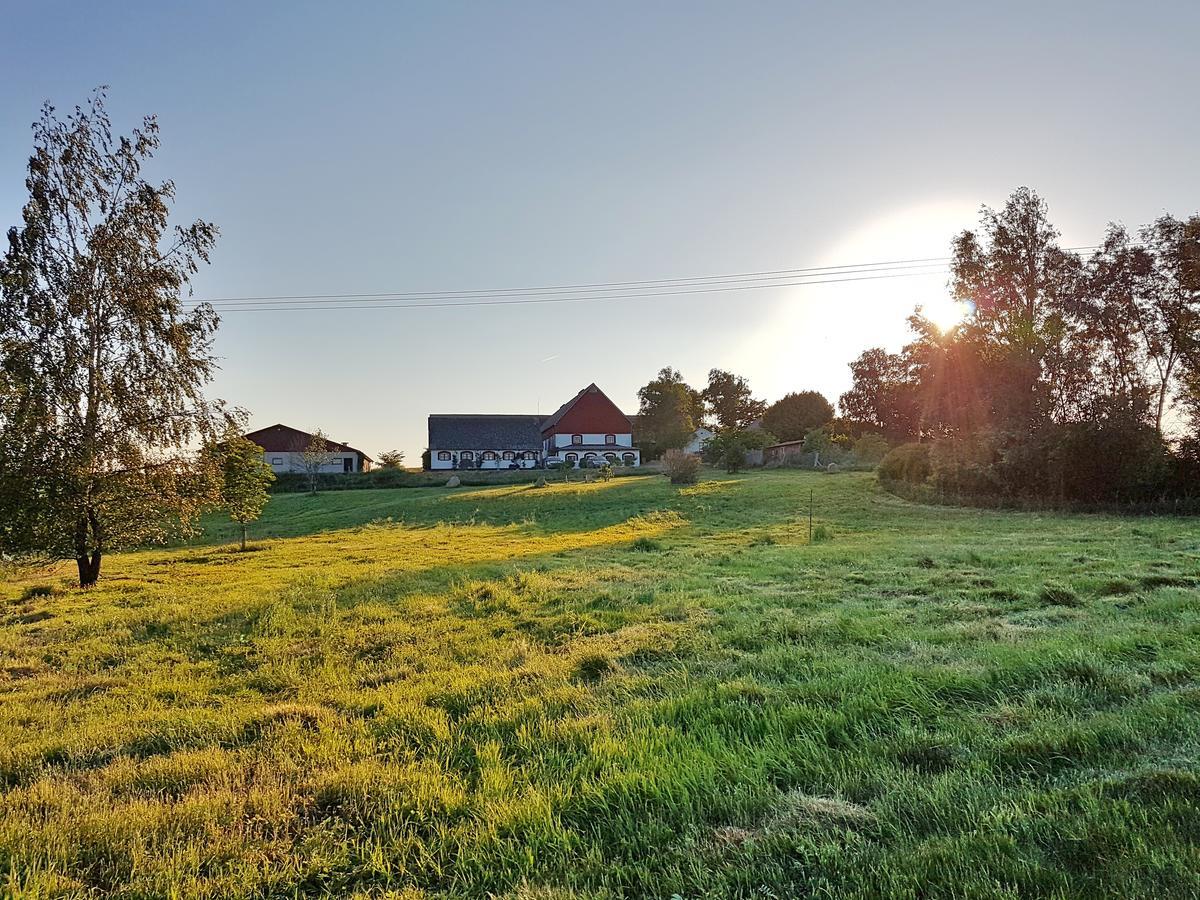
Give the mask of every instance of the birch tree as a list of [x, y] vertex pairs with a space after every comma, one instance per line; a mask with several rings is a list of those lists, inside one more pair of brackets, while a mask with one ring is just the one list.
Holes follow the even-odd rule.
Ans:
[[159, 127], [151, 115], [127, 136], [114, 135], [101, 88], [62, 119], [48, 103], [35, 123], [21, 224], [9, 230], [0, 269], [0, 550], [9, 555], [76, 560], [81, 587], [96, 583], [105, 551], [166, 539], [190, 528], [203, 508], [219, 499], [220, 478], [208, 455], [192, 451], [220, 434], [222, 407], [206, 400], [202, 392], [214, 369], [211, 342], [219, 321], [210, 305], [185, 303], [184, 292], [200, 264], [208, 261], [218, 230], [205, 220], [172, 229], [168, 221], [176, 190], [171, 180], [153, 184], [142, 176], [142, 167], [159, 146]]

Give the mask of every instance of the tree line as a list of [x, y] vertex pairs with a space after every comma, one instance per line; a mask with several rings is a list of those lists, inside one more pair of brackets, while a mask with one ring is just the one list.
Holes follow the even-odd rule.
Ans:
[[1110, 223], [1101, 244], [1088, 254], [1062, 247], [1045, 202], [1029, 188], [1019, 188], [999, 211], [984, 206], [978, 226], [953, 237], [950, 290], [963, 307], [962, 323], [943, 332], [917, 308], [909, 319], [912, 340], [898, 352], [870, 347], [850, 364], [852, 386], [838, 400], [840, 416], [817, 391], [793, 393], [770, 405], [754, 397], [746, 378], [713, 368], [703, 389], [689, 386], [677, 370], [666, 367], [639, 391], [638, 441], [647, 460], [685, 446], [700, 426], [714, 429], [705, 453], [709, 461], [739, 467], [746, 451], [779, 441], [803, 441], [805, 450], [824, 460], [851, 452], [860, 460], [882, 459], [881, 476], [946, 495], [1081, 504], [1152, 504], [1169, 507], [1200, 500], [1200, 214], [1181, 219], [1166, 214], [1133, 232]]
[[731, 472], [740, 467], [748, 451], [761, 449], [777, 442], [799, 441], [811, 437], [811, 433], [828, 425], [834, 418], [834, 407], [824, 396], [814, 390], [790, 393], [771, 405], [755, 397], [746, 378], [722, 369], [711, 369], [703, 389], [689, 386], [678, 370], [667, 366], [638, 391], [639, 411], [635, 426], [635, 441], [641, 449], [644, 459], [655, 460], [672, 451], [686, 447], [702, 427], [714, 432], [705, 441], [703, 452], [710, 462], [724, 464]]
[[1086, 504], [1179, 503], [1200, 493], [1200, 214], [1182, 220], [1166, 214], [1132, 234], [1122, 225], [1109, 224], [1102, 243], [1089, 255], [1063, 248], [1042, 198], [1022, 187], [997, 211], [984, 206], [978, 228], [961, 232], [952, 243], [951, 290], [966, 309], [961, 325], [944, 333], [916, 311], [909, 320], [913, 338], [898, 354], [871, 347], [850, 364], [854, 385], [839, 400], [844, 418], [903, 445], [883, 467], [885, 477], [967, 497], [1022, 498]]

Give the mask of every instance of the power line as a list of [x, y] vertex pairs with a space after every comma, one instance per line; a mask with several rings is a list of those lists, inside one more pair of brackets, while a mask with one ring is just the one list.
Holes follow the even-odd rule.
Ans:
[[658, 297], [722, 293], [726, 292], [875, 280], [926, 276], [944, 274], [945, 270], [925, 272], [904, 272], [896, 274], [870, 275], [821, 280], [796, 281], [766, 284], [753, 284], [685, 290], [601, 296], [568, 296], [486, 299], [469, 299], [428, 302], [389, 303], [385, 302], [361, 303], [324, 302], [290, 306], [267, 305], [263, 306], [241, 306], [223, 309], [221, 313], [238, 312], [278, 312], [311, 310], [424, 309], [558, 303], [578, 303], [646, 299]]
[[[246, 304], [300, 303], [320, 303], [357, 300], [411, 302], [426, 301], [467, 300], [493, 298], [586, 295], [601, 296], [638, 290], [654, 291], [678, 287], [697, 288], [745, 285], [754, 286], [764, 282], [777, 282], [789, 276], [763, 274], [756, 276], [714, 276], [710, 279], [696, 278], [644, 283], [644, 287], [551, 288], [513, 289], [499, 289], [495, 291], [444, 291], [401, 293], [308, 295], [255, 298], [225, 298], [208, 302], [223, 308]], [[878, 273], [886, 274], [915, 269], [929, 269], [935, 272], [946, 271], [945, 263], [918, 263], [877, 268], [847, 268], [843, 271], [790, 276], [797, 279], [812, 279], [825, 275], [836, 276]]]
[[512, 299], [552, 298], [589, 300], [623, 296], [650, 296], [656, 294], [670, 294], [673, 289], [696, 290], [730, 288], [760, 288], [825, 280], [834, 280], [859, 275], [896, 275], [915, 270], [914, 274], [934, 274], [947, 271], [945, 264], [921, 264], [886, 268], [862, 268], [826, 273], [830, 278], [826, 279], [819, 275], [798, 275], [789, 280], [776, 276], [716, 281], [686, 281], [654, 283], [645, 287], [548, 290], [532, 290], [520, 293], [485, 293], [461, 294], [448, 292], [421, 294], [382, 294], [363, 297], [354, 294], [332, 295], [322, 299], [274, 299], [229, 301], [214, 307], [220, 309], [230, 309], [242, 306], [288, 304], [322, 306], [332, 303], [357, 301], [374, 305], [392, 303], [399, 305], [410, 305], [468, 301], [502, 301]]
[[[664, 296], [694, 295], [896, 278], [927, 276], [946, 273], [950, 257], [931, 257], [725, 274], [630, 281], [587, 283], [520, 288], [476, 289], [415, 292], [343, 293], [300, 295], [236, 296], [186, 302], [190, 307], [208, 303], [226, 312], [386, 309], [420, 309], [642, 299]], [[1065, 248], [1069, 251], [1096, 250], [1094, 246]]]
[[840, 270], [854, 270], [872, 267], [908, 267], [912, 265], [944, 264], [950, 262], [950, 257], [898, 260], [813, 267], [644, 280], [533, 286], [520, 288], [476, 289], [438, 291], [404, 291], [369, 293], [346, 293], [299, 295], [243, 296], [209, 298], [205, 301], [213, 304], [244, 301], [356, 299], [417, 297], [446, 298], [450, 295], [499, 295], [511, 293], [524, 294], [547, 291], [583, 290], [670, 285], [687, 282], [786, 277], [811, 273], [815, 275], [836, 274]]

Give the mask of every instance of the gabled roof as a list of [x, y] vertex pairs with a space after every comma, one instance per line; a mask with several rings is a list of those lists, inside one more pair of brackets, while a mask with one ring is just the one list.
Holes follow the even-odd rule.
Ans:
[[447, 450], [475, 450], [479, 449], [506, 450], [539, 450], [542, 443], [541, 431], [539, 427], [543, 417], [534, 415], [446, 415], [435, 414], [428, 417], [429, 445], [430, 451]]
[[607, 395], [593, 382], [581, 390], [541, 423], [541, 429], [543, 433], [551, 430], [586, 396], [590, 394], [596, 394], [618, 414], [631, 422], [630, 426], [632, 429], [632, 421], [629, 416], [620, 411]]
[[541, 427], [543, 431], [550, 429], [560, 421], [590, 389], [600, 389], [593, 383], [582, 389], [573, 397], [561, 406], [541, 423]]
[[[312, 441], [313, 434], [278, 423], [277, 424], [245, 434], [244, 437], [256, 444], [266, 452], [304, 452]], [[357, 454], [365, 460], [374, 462], [371, 458], [361, 451], [348, 445], [333, 441], [327, 441], [326, 445], [328, 452], [344, 452]]]

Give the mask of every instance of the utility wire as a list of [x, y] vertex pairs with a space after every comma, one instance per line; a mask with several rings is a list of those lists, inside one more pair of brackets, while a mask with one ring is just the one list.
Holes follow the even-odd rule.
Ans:
[[[570, 288], [562, 290], [530, 290], [520, 293], [455, 294], [449, 292], [421, 294], [377, 294], [366, 296], [351, 294], [332, 295], [327, 298], [311, 298], [248, 300], [231, 300], [215, 306], [219, 310], [250, 305], [270, 305], [286, 304], [324, 306], [336, 302], [361, 301], [371, 305], [392, 302], [405, 305], [436, 302], [476, 300], [499, 301], [513, 299], [556, 298], [586, 300], [619, 299], [619, 296], [652, 296], [659, 293], [670, 294], [672, 289], [702, 290], [708, 288], [766, 288], [789, 284], [802, 284], [814, 280], [827, 280], [821, 275], [797, 275], [788, 280], [783, 276], [775, 275], [767, 277], [750, 277], [735, 281], [687, 281], [655, 283], [643, 288]], [[946, 265], [925, 264], [897, 266], [889, 269], [852, 269], [828, 274], [830, 280], [859, 275], [897, 275], [912, 269], [917, 276], [947, 271]]]
[[754, 284], [684, 290], [602, 296], [568, 296], [486, 299], [467, 299], [430, 302], [313, 303], [290, 306], [269, 305], [265, 306], [241, 306], [221, 309], [220, 313], [237, 312], [253, 312], [323, 310], [397, 309], [404, 310], [487, 306], [491, 307], [530, 304], [599, 302], [643, 299], [672, 296], [722, 293], [736, 291], [852, 282], [937, 275], [944, 272], [934, 271], [848, 277], [835, 279], [799, 281], [765, 284]]
[[218, 308], [247, 304], [298, 303], [322, 303], [349, 300], [394, 301], [433, 301], [520, 297], [622, 294], [638, 290], [652, 291], [680, 287], [696, 288], [745, 285], [753, 286], [763, 282], [776, 282], [786, 278], [807, 279], [820, 277], [878, 273], [886, 274], [915, 269], [926, 269], [935, 272], [946, 271], [946, 263], [918, 263], [880, 268], [858, 268], [837, 272], [824, 272], [811, 275], [760, 275], [740, 277], [728, 276], [715, 276], [711, 279], [697, 278], [645, 283], [644, 287], [628, 287], [499, 289], [495, 291], [443, 291], [399, 293], [307, 295], [254, 298], [224, 298], [208, 301]]
[[[933, 275], [947, 273], [950, 257], [933, 257], [751, 272], [632, 281], [547, 285], [522, 288], [477, 289], [450, 291], [315, 294], [307, 295], [236, 296], [184, 301], [192, 308], [206, 302], [225, 312], [290, 311], [354, 309], [417, 309], [619, 300], [646, 299], [661, 296], [691, 295]], [[1096, 246], [1064, 248], [1069, 251], [1096, 250]]]
[[951, 257], [932, 258], [899, 260], [800, 268], [644, 280], [533, 286], [521, 288], [514, 288], [364, 293], [345, 293], [302, 295], [245, 296], [209, 298], [205, 301], [213, 304], [238, 301], [349, 299], [371, 298], [430, 297], [444, 297], [450, 295], [496, 295], [510, 293], [526, 294], [531, 292], [636, 287], [659, 285], [671, 285], [684, 282], [799, 276], [806, 272], [816, 275], [835, 274], [840, 270], [854, 270], [875, 267], [897, 267], [913, 265], [947, 264]]

